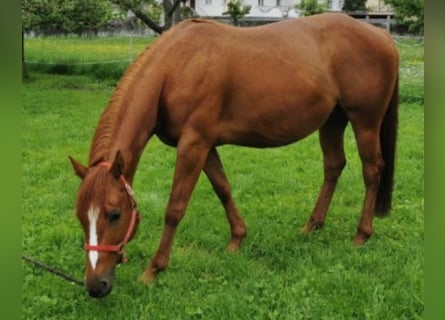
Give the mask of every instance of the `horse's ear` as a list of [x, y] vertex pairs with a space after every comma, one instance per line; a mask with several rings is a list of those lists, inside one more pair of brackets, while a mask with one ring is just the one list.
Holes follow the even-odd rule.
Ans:
[[87, 170], [87, 167], [84, 166], [75, 160], [70, 156], [68, 156], [72, 166], [76, 175], [82, 179], [84, 178]]
[[122, 174], [124, 169], [124, 160], [121, 152], [120, 150], [116, 152], [116, 155], [114, 160], [111, 166], [110, 171], [117, 180]]

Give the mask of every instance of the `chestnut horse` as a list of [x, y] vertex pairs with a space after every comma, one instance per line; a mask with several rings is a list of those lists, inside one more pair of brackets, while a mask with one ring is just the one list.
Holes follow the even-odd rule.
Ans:
[[111, 291], [116, 264], [122, 262], [124, 245], [133, 237], [137, 227], [138, 215], [131, 187], [140, 156], [148, 140], [155, 134], [167, 145], [177, 147], [177, 156], [172, 187], [165, 215], [165, 224], [157, 252], [140, 280], [149, 282], [168, 265], [175, 230], [182, 218], [201, 171], [205, 173], [224, 207], [231, 230], [230, 250], [238, 249], [246, 233], [246, 227], [235, 204], [216, 146], [230, 144], [262, 148], [283, 146], [299, 140], [318, 130], [324, 161], [324, 180], [314, 209], [302, 232], [308, 232], [323, 225], [339, 177], [346, 163], [343, 144], [345, 126], [350, 122], [356, 138], [366, 188], [360, 221], [353, 242], [359, 246], [371, 236], [374, 213], [384, 215], [390, 210], [393, 179], [398, 107], [398, 52], [389, 35], [381, 29], [355, 20], [346, 15], [327, 13], [304, 18], [290, 19], [267, 25], [249, 28], [238, 28], [210, 21], [194, 19], [182, 22], [160, 37], [155, 43], [140, 54], [121, 79], [100, 119], [93, 138], [87, 167], [70, 158], [74, 171], [82, 180], [78, 192], [76, 212], [85, 232], [86, 265], [86, 289], [92, 297], [103, 297]]

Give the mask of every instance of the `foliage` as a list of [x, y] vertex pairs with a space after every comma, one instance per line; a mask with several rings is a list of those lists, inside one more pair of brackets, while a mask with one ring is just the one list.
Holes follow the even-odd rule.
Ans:
[[249, 13], [251, 9], [251, 5], [243, 5], [242, 0], [229, 0], [226, 11], [223, 12], [223, 15], [229, 15], [231, 18], [234, 25], [237, 26], [239, 25], [239, 20]]
[[23, 29], [27, 32], [33, 30], [40, 32], [47, 32], [54, 29], [62, 29], [62, 23], [61, 19], [60, 14], [57, 14], [58, 10], [58, 5], [55, 1], [23, 0], [22, 3], [22, 21]]
[[162, 2], [155, 0], [109, 0], [113, 3], [119, 6], [122, 11], [126, 12], [130, 10], [134, 13], [142, 12], [145, 16], [153, 21], [153, 23], [160, 23], [163, 12]]
[[409, 26], [409, 31], [423, 33], [424, 27], [424, 0], [384, 0], [385, 4], [390, 4], [394, 9], [395, 13], [395, 17], [399, 23], [405, 24]]
[[[180, 10], [180, 3], [185, 1], [181, 0], [164, 0], [160, 1], [154, 0], [109, 0], [118, 5], [124, 10], [131, 10], [136, 16], [140, 20], [154, 31], [160, 34], [168, 29], [176, 23], [180, 22], [183, 18], [182, 13], [184, 13], [186, 18], [189, 13], [190, 15], [190, 10]], [[160, 25], [160, 17], [163, 15], [164, 25]]]
[[198, 16], [196, 12], [191, 7], [187, 6], [182, 6], [180, 9], [181, 17], [184, 19], [189, 19]]
[[[145, 286], [137, 281], [157, 247], [164, 222], [163, 212], [169, 196], [175, 160], [175, 150], [164, 145], [156, 138], [151, 139], [142, 156], [134, 181], [136, 197], [143, 218], [135, 238], [127, 248], [129, 262], [117, 269], [115, 286], [111, 295], [99, 301], [87, 297], [84, 290], [40, 269], [22, 264], [22, 319], [29, 319], [297, 319], [421, 319], [424, 312], [424, 111], [422, 104], [404, 102], [400, 107], [400, 121], [393, 209], [389, 218], [374, 220], [375, 234], [363, 248], [354, 248], [351, 242], [359, 217], [359, 212], [363, 197], [363, 183], [360, 162], [352, 129], [348, 127], [345, 134], [345, 149], [348, 162], [339, 182], [324, 229], [309, 235], [298, 234], [313, 208], [322, 178], [322, 161], [316, 133], [295, 144], [279, 148], [261, 150], [232, 146], [221, 146], [219, 151], [232, 186], [234, 198], [248, 226], [248, 234], [240, 253], [225, 253], [224, 247], [230, 236], [224, 211], [206, 178], [202, 176], [199, 180], [186, 214], [177, 231], [169, 268], [151, 285]], [[23, 84], [22, 167], [22, 252], [62, 270], [82, 279], [85, 260], [83, 232], [74, 214], [75, 195], [79, 182], [72, 172], [67, 155], [86, 161], [93, 132], [102, 111], [115, 86], [87, 75], [50, 75], [32, 71], [29, 80]], [[423, 47], [403, 42], [399, 47], [403, 67], [423, 62]], [[411, 88], [412, 73], [402, 73], [401, 96], [407, 96], [407, 83]], [[109, 46], [99, 45], [103, 49], [93, 51], [97, 59], [108, 59]], [[87, 56], [91, 47], [75, 45], [80, 58]], [[416, 93], [423, 93], [423, 77], [416, 86]], [[36, 57], [49, 53], [35, 50]], [[52, 38], [50, 48], [58, 47]], [[126, 42], [122, 51], [129, 50]]]
[[344, 0], [344, 3], [342, 9], [344, 11], [366, 11], [366, 4], [367, 0]]
[[300, 10], [300, 14], [303, 16], [308, 16], [321, 13], [324, 12], [329, 9], [328, 8], [327, 1], [320, 2], [316, 0], [302, 0], [299, 4], [295, 5], [295, 8]]
[[80, 34], [84, 32], [90, 33], [96, 33], [101, 28], [105, 26], [112, 20], [113, 14], [113, 9], [111, 5], [108, 1], [76, 0], [62, 0], [58, 1], [46, 0], [22, 0], [22, 20], [24, 31], [33, 31], [46, 34], [69, 33], [75, 33]]

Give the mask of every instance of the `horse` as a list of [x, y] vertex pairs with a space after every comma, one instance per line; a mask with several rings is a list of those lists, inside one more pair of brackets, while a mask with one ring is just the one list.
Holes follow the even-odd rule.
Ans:
[[175, 231], [183, 216], [201, 171], [205, 173], [225, 210], [231, 234], [227, 250], [238, 250], [246, 234], [246, 226], [235, 204], [217, 147], [227, 144], [259, 148], [279, 147], [298, 141], [317, 131], [323, 156], [324, 177], [316, 204], [302, 232], [307, 233], [322, 227], [339, 177], [346, 163], [343, 143], [345, 127], [350, 123], [354, 133], [361, 162], [365, 191], [361, 215], [353, 241], [355, 245], [361, 246], [373, 233], [372, 216], [386, 216], [391, 209], [398, 116], [398, 82], [399, 54], [387, 31], [339, 13], [326, 13], [308, 17], [288, 19], [261, 26], [241, 28], [201, 19], [186, 20], [173, 27], [137, 56], [117, 84], [95, 130], [86, 167], [69, 156], [75, 174], [81, 178], [76, 201], [76, 214], [84, 231], [86, 256], [85, 285], [90, 296], [101, 299], [112, 291], [115, 267], [124, 260], [124, 247], [134, 236], [138, 227], [139, 215], [131, 187], [140, 157], [146, 144], [155, 135], [164, 143], [177, 149], [173, 181], [165, 214], [164, 226], [157, 252], [140, 278], [141, 282], [150, 282], [168, 266]]

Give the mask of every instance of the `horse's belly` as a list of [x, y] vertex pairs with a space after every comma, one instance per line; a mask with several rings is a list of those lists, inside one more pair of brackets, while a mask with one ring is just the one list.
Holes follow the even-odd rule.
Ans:
[[299, 135], [284, 137], [274, 137], [266, 136], [262, 133], [257, 131], [239, 131], [235, 132], [234, 131], [230, 132], [226, 132], [221, 135], [217, 141], [217, 145], [231, 144], [236, 145], [252, 147], [258, 148], [262, 148], [277, 147], [287, 145], [297, 141], [305, 137]]
[[330, 113], [330, 108], [323, 108], [317, 111], [297, 112], [291, 115], [275, 113], [265, 114], [261, 116], [254, 116], [251, 118], [241, 117], [222, 122], [220, 124], [218, 132], [218, 144], [233, 144], [254, 147], [274, 147], [286, 145], [302, 139], [309, 135], [321, 127], [326, 120]]

